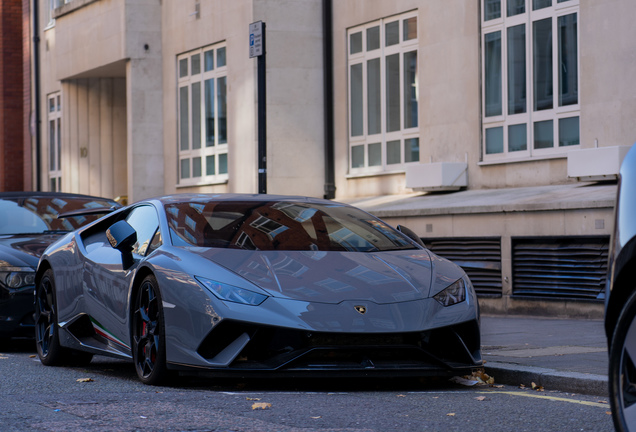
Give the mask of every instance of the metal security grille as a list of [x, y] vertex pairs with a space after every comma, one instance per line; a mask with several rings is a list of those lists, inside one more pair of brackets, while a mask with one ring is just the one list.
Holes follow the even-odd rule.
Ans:
[[526, 238], [512, 239], [513, 296], [526, 296], [556, 298], [585, 299], [599, 299], [604, 288], [607, 271], [609, 236], [597, 237]]
[[423, 239], [426, 245], [432, 252], [453, 262], [462, 267], [470, 279], [477, 293], [481, 297], [502, 296], [501, 259], [501, 238], [440, 238], [438, 239]]

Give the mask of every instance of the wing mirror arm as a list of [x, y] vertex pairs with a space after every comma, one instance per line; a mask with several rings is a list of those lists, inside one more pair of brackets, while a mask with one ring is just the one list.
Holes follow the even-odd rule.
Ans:
[[110, 226], [106, 231], [106, 235], [111, 246], [122, 254], [122, 265], [124, 270], [130, 268], [134, 263], [132, 252], [134, 244], [137, 242], [137, 234], [133, 227], [126, 220], [121, 220]]
[[415, 232], [405, 226], [399, 225], [395, 228], [399, 231], [419, 245], [425, 248], [426, 247], [423, 241], [422, 240]]

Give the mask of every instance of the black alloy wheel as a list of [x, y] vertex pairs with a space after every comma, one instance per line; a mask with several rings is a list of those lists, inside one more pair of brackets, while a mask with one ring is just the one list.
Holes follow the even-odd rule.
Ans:
[[64, 348], [60, 345], [59, 338], [59, 332], [57, 320], [55, 287], [53, 271], [49, 268], [40, 279], [37, 285], [35, 301], [35, 332], [37, 353], [41, 363], [48, 366], [71, 365], [81, 365], [88, 364], [92, 360], [93, 354]]
[[621, 312], [612, 339], [609, 360], [609, 390], [613, 421], [617, 431], [636, 431], [636, 291], [628, 301]]
[[154, 276], [150, 275], [145, 278], [136, 294], [132, 316], [132, 344], [133, 358], [138, 377], [143, 383], [151, 385], [159, 385], [166, 381], [168, 374], [166, 366], [165, 341], [165, 336], [161, 296], [159, 291], [157, 282]]

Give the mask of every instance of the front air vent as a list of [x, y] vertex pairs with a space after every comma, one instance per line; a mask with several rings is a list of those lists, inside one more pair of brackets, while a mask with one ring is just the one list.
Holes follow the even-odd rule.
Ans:
[[501, 238], [444, 238], [430, 239], [422, 238], [426, 245], [432, 252], [457, 264], [464, 270], [472, 282], [476, 292], [481, 297], [500, 297], [502, 293], [501, 260]]
[[609, 236], [595, 237], [524, 238], [512, 238], [513, 296], [525, 296], [549, 298], [584, 299], [601, 299], [606, 280], [609, 244]]

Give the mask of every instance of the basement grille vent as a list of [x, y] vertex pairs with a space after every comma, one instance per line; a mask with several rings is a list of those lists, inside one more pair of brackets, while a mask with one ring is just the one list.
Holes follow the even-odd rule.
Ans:
[[424, 238], [423, 240], [428, 248], [434, 253], [451, 261], [462, 267], [472, 282], [476, 292], [481, 297], [500, 297], [502, 293], [501, 260], [501, 238], [450, 238], [428, 239]]
[[602, 299], [606, 279], [609, 247], [609, 236], [597, 237], [526, 238], [512, 239], [513, 296], [524, 296], [567, 299]]

